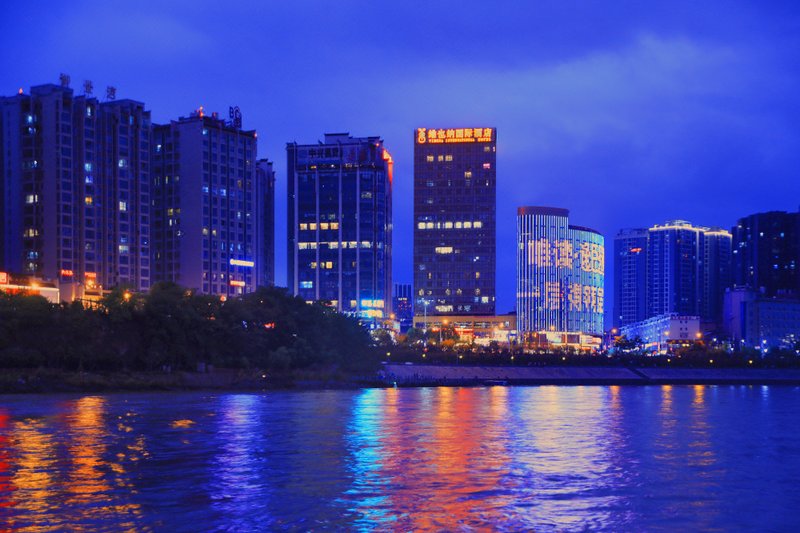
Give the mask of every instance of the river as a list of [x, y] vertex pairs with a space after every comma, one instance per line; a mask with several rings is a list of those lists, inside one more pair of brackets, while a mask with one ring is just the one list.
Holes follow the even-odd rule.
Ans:
[[0, 531], [168, 531], [375, 530], [424, 531], [493, 529], [506, 531], [643, 530], [800, 531], [800, 388], [786, 386], [542, 386], [532, 387], [439, 388], [269, 392], [261, 394], [156, 393], [69, 396], [25, 395], [0, 397]]

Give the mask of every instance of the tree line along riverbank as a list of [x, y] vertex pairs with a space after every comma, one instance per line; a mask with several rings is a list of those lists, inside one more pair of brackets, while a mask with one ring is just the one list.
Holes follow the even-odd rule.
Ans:
[[320, 304], [310, 305], [281, 288], [259, 288], [256, 292], [223, 301], [217, 296], [200, 295], [172, 283], [157, 283], [146, 295], [117, 289], [89, 309], [78, 303], [55, 305], [36, 295], [0, 293], [0, 391], [12, 392], [221, 389], [253, 389], [299, 387], [347, 387], [394, 384], [381, 370], [384, 363], [405, 362], [418, 369], [427, 366], [448, 368], [461, 366], [511, 368], [502, 372], [520, 373], [520, 368], [555, 367], [600, 367], [638, 369], [653, 368], [779, 370], [800, 369], [800, 358], [792, 351], [729, 353], [697, 346], [665, 356], [651, 357], [636, 353], [590, 354], [564, 352], [526, 353], [518, 349], [458, 345], [452, 342], [436, 345], [436, 337], [420, 337], [424, 332], [399, 337], [399, 343], [380, 329], [372, 335], [355, 320]]

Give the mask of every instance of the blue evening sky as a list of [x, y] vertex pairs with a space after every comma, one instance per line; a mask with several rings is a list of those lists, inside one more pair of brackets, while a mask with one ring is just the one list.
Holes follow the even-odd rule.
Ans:
[[800, 2], [738, 1], [517, 1], [279, 1], [140, 0], [129, 2], [73, 0], [6, 2], [0, 25], [0, 94], [11, 95], [20, 87], [58, 81], [59, 72], [69, 73], [77, 90], [84, 79], [91, 79], [99, 96], [107, 84], [117, 87], [117, 97], [145, 101], [157, 122], [184, 115], [201, 105], [226, 115], [229, 104], [241, 106], [245, 126], [259, 131], [259, 156], [277, 161], [277, 283], [285, 284], [285, 142], [316, 142], [326, 131], [382, 136], [395, 159], [395, 281], [412, 280], [412, 139], [415, 126], [498, 127], [498, 313], [514, 308], [515, 209], [520, 205], [552, 205], [571, 209], [571, 222], [599, 229], [607, 237], [607, 293], [612, 293], [610, 251], [614, 233], [622, 227], [647, 226], [675, 217], [706, 225], [732, 226], [739, 216], [766, 210], [797, 210], [800, 195]]

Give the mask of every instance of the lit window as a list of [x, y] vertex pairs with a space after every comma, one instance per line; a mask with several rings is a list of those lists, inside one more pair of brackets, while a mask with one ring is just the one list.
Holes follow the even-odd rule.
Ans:
[[300, 288], [303, 289], [312, 289], [313, 287], [313, 281], [301, 281], [300, 284]]
[[470, 171], [465, 171], [464, 176], [466, 179], [472, 178], [472, 172]]
[[446, 155], [444, 160], [450, 162], [453, 161], [453, 156], [451, 155]]
[[325, 268], [328, 269], [332, 269], [333, 267], [333, 263], [330, 261], [329, 261], [325, 263]]
[[315, 223], [310, 223], [309, 225], [309, 229], [312, 230], [316, 230], [317, 228], [317, 224]]
[[85, 205], [89, 206], [93, 205], [93, 197], [91, 196], [86, 196], [85, 199]]
[[120, 158], [118, 161], [118, 166], [119, 168], [123, 168], [127, 167], [127, 160], [124, 158]]
[[437, 158], [438, 161], [441, 162], [444, 160], [444, 156], [443, 155], [439, 155]]
[[449, 221], [444, 223], [444, 228], [447, 229], [452, 229], [453, 227], [453, 222], [452, 222]]
[[123, 201], [120, 201], [119, 204], [119, 211], [122, 212], [127, 212], [127, 202]]
[[489, 169], [491, 168], [491, 164], [489, 163], [483, 163], [483, 168], [485, 169]]
[[440, 254], [449, 254], [453, 253], [453, 248], [449, 246], [442, 246], [440, 247], [436, 247], [435, 249], [435, 253]]
[[426, 223], [424, 222], [419, 222], [417, 226], [419, 230], [424, 230], [426, 226]]
[[480, 221], [476, 221], [473, 223], [473, 227], [476, 228], [482, 228], [482, 222]]
[[457, 229], [461, 229], [463, 225], [462, 226], [462, 222], [458, 221], [459, 222], [455, 222], [455, 228]]
[[320, 223], [319, 228], [320, 226], [320, 230], [328, 230], [329, 228], [329, 224], [327, 223]]
[[118, 247], [120, 255], [121, 254], [125, 254], [129, 253], [129, 245], [125, 244], [122, 244]]
[[330, 223], [330, 229], [333, 230], [338, 230], [339, 228], [339, 223], [337, 222], [334, 222]]
[[91, 172], [93, 167], [92, 163], [90, 162], [88, 162], [84, 164], [85, 171], [87, 172]]
[[463, 227], [467, 229], [470, 229], [472, 227], [472, 223], [470, 221], [466, 221], [463, 223]]
[[432, 155], [427, 155], [426, 157], [426, 161], [429, 162], [433, 162], [434, 160], [434, 156]]
[[38, 196], [34, 194], [30, 194], [26, 195], [26, 204], [32, 204], [37, 202], [38, 200]]
[[302, 232], [303, 231], [308, 229], [308, 224], [304, 223], [300, 223], [302, 224], [299, 224], [299, 228]]

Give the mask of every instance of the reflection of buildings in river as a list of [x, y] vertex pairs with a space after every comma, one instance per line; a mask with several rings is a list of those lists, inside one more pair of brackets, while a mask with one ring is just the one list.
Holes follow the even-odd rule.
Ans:
[[10, 445], [8, 434], [10, 418], [7, 412], [0, 410], [0, 513], [3, 513], [2, 509], [15, 506], [14, 495], [15, 487], [11, 480], [12, 475], [11, 471], [11, 458], [9, 453]]
[[[561, 529], [607, 528], [612, 520], [620, 520], [618, 508], [624, 504], [614, 490], [622, 481], [618, 454], [620, 417], [617, 388], [609, 394], [603, 387], [569, 387], [545, 386], [515, 391], [510, 403], [513, 407], [516, 430], [510, 453], [520, 471], [517, 477], [524, 484], [529, 501], [524, 497], [520, 503], [537, 506], [535, 516], [525, 515], [531, 522], [525, 525], [530, 528], [546, 523], [558, 524]], [[591, 523], [586, 522], [586, 516], [591, 516]]]
[[[136, 491], [124, 466], [126, 461], [132, 458], [120, 452], [111, 460], [108, 443], [112, 440], [111, 428], [106, 422], [106, 399], [102, 397], [88, 396], [67, 403], [68, 412], [64, 420], [67, 425], [67, 454], [72, 466], [63, 480], [63, 487], [67, 495], [65, 507], [77, 514], [70, 517], [62, 517], [67, 523], [76, 524], [87, 521], [113, 520], [121, 528], [136, 528], [136, 518], [141, 517], [139, 504], [130, 503], [131, 497]], [[140, 443], [134, 442], [133, 446], [128, 446], [129, 456], [136, 456]], [[121, 433], [129, 433], [129, 427], [120, 422], [116, 426]]]
[[263, 410], [258, 396], [247, 394], [237, 394], [220, 397], [218, 423], [216, 434], [219, 443], [219, 452], [214, 459], [211, 469], [211, 484], [209, 490], [213, 506], [226, 517], [227, 525], [233, 530], [245, 530], [257, 526], [252, 515], [254, 510], [266, 504], [265, 499], [268, 495], [265, 490], [266, 485], [261, 477], [263, 473], [259, 464], [259, 454], [263, 440], [269, 438], [259, 417]]
[[[10, 423], [10, 435], [9, 439], [13, 474], [11, 478], [11, 485], [16, 489], [13, 498], [14, 512], [24, 514], [26, 518], [26, 526], [32, 529], [51, 527], [60, 521], [58, 500], [59, 495], [51, 472], [56, 470], [56, 457], [53, 437], [47, 431], [46, 425], [43, 419], [25, 419]], [[14, 525], [12, 520], [8, 525], [13, 531]]]
[[[393, 528], [403, 530], [451, 530], [500, 521], [506, 518], [498, 511], [512, 503], [502, 489], [503, 476], [507, 473], [509, 460], [506, 451], [507, 434], [505, 413], [507, 409], [507, 389], [497, 387], [486, 390], [476, 388], [420, 390], [399, 390], [393, 389], [365, 391], [356, 399], [350, 444], [355, 484], [350, 492], [360, 508], [352, 509], [364, 516], [364, 525], [391, 521]], [[370, 498], [361, 498], [362, 494], [372, 494]]]

